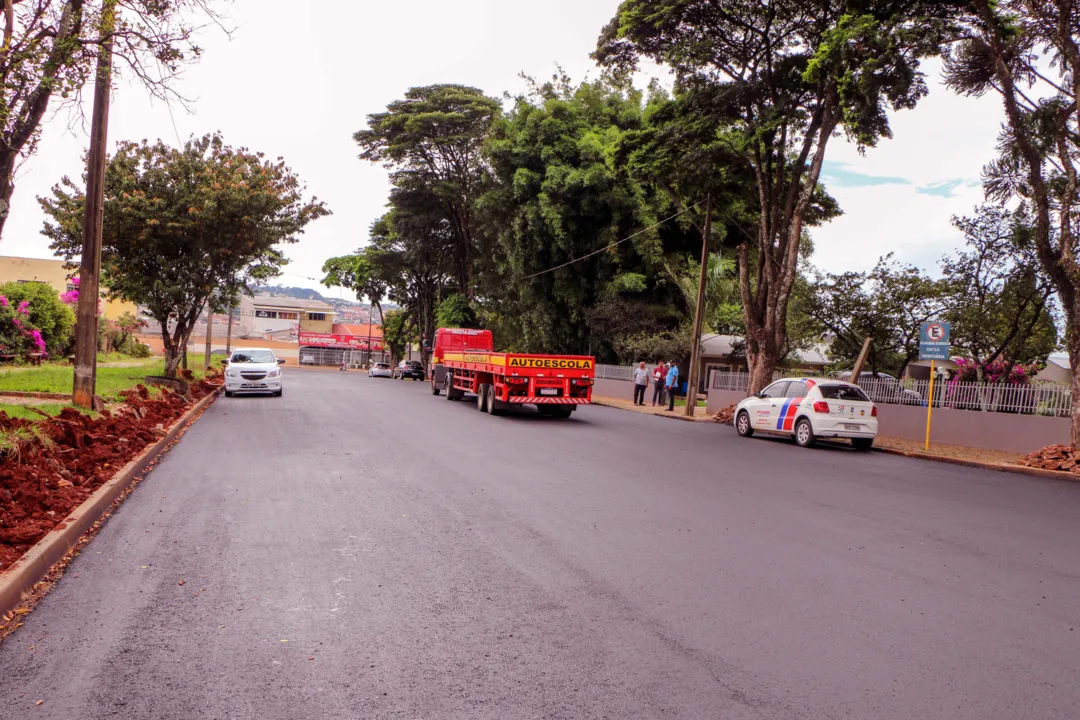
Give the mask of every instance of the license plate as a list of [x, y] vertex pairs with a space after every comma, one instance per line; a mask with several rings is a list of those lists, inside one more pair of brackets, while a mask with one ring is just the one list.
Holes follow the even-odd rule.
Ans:
[[555, 388], [540, 388], [539, 393], [544, 396], [557, 396], [559, 393], [559, 389]]
[[267, 386], [264, 384], [252, 384], [243, 384], [241, 387], [244, 389], [265, 389]]
[[862, 429], [862, 426], [858, 424], [844, 424], [844, 428], [847, 430], [857, 431]]

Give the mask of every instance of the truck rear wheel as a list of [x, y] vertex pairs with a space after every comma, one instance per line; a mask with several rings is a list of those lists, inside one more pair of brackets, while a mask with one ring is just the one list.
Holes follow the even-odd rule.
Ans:
[[508, 404], [497, 399], [494, 385], [488, 385], [487, 401], [488, 411], [492, 416], [504, 415], [508, 408]]
[[440, 388], [438, 384], [435, 380], [434, 375], [431, 379], [431, 385], [432, 395], [436, 396], [440, 395]]
[[477, 408], [482, 412], [487, 412], [488, 408], [489, 391], [490, 385], [481, 383], [477, 388]]
[[456, 399], [453, 387], [453, 377], [451, 373], [447, 373], [444, 382], [444, 387], [447, 401], [452, 401]]

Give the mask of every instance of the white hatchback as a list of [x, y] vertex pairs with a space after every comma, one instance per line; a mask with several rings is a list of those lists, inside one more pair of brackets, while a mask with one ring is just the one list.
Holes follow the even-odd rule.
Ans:
[[854, 384], [835, 380], [798, 378], [777, 381], [756, 395], [742, 401], [736, 406], [734, 424], [740, 436], [749, 437], [758, 432], [781, 434], [793, 437], [799, 446], [811, 447], [818, 438], [849, 438], [857, 450], [870, 450], [878, 432], [877, 408], [862, 390]]
[[368, 372], [369, 377], [378, 377], [393, 378], [393, 372], [389, 364], [380, 362], [372, 365]]
[[276, 357], [272, 350], [259, 348], [242, 348], [234, 351], [228, 361], [225, 373], [225, 396], [230, 397], [236, 394], [270, 394], [278, 398], [283, 395], [282, 372], [280, 367], [285, 361]]

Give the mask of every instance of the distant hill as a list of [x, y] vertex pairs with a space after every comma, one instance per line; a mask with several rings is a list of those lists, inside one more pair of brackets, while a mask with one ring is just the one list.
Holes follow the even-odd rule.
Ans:
[[253, 289], [256, 294], [267, 294], [298, 299], [317, 300], [329, 302], [330, 300], [316, 290], [307, 288], [279, 286], [260, 286]]

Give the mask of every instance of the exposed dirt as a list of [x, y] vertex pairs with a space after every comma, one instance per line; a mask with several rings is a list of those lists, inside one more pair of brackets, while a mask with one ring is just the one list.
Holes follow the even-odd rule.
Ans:
[[220, 373], [215, 372], [191, 386], [191, 402], [166, 389], [153, 397], [142, 384], [124, 393], [125, 403], [115, 410], [107, 410], [96, 419], [69, 408], [62, 411], [59, 416], [34, 422], [10, 417], [0, 411], [0, 430], [35, 430], [42, 439], [26, 440], [0, 460], [0, 572], [5, 569], [60, 522], [120, 469], [150, 445], [164, 436], [168, 428], [187, 411], [190, 406], [214, 390], [220, 384]]

